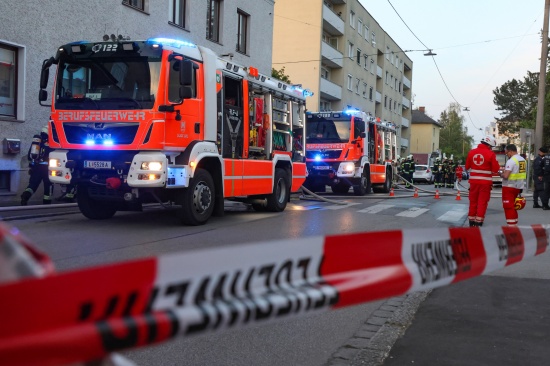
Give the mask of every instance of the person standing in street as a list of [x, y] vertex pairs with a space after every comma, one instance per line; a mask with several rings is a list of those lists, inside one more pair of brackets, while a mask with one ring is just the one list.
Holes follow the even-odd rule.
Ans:
[[38, 135], [33, 135], [33, 140], [28, 152], [29, 168], [29, 182], [27, 187], [21, 196], [21, 205], [26, 205], [31, 197], [36, 191], [42, 182], [44, 191], [43, 200], [43, 204], [51, 204], [52, 200], [53, 186], [49, 179], [48, 170], [48, 164], [49, 154], [51, 150], [49, 146], [48, 133], [48, 127], [44, 126]]
[[479, 145], [468, 153], [465, 165], [465, 169], [470, 171], [470, 176], [469, 181], [470, 185], [469, 198], [469, 209], [468, 214], [469, 226], [473, 227], [476, 226], [481, 227], [484, 221], [485, 215], [490, 198], [490, 194], [492, 189], [492, 175], [498, 173], [500, 167], [495, 154], [490, 148], [496, 146], [496, 140], [490, 136], [484, 136], [481, 140]]
[[[548, 149], [545, 147], [540, 147], [537, 156], [533, 163], [533, 179], [534, 183], [533, 198], [533, 208], [540, 208], [548, 205], [548, 197], [545, 197], [544, 184], [544, 171], [543, 160], [544, 156], [548, 153]], [[539, 198], [541, 203], [539, 206]]]
[[518, 213], [515, 207], [515, 199], [521, 194], [526, 183], [527, 172], [527, 164], [525, 159], [518, 154], [516, 145], [512, 144], [508, 144], [505, 148], [505, 155], [509, 158], [501, 175], [503, 179], [502, 186], [502, 202], [507, 224], [510, 226], [515, 226], [518, 222]]
[[433, 166], [434, 182], [434, 186], [436, 189], [442, 187], [443, 171], [443, 166], [439, 157], [437, 157], [435, 161]]

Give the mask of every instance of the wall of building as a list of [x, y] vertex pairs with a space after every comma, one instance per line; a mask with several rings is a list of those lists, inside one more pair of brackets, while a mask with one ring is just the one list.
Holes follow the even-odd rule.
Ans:
[[[19, 51], [18, 95], [19, 112], [16, 119], [0, 117], [0, 140], [11, 138], [21, 140], [21, 153], [14, 155], [0, 154], [0, 171], [9, 172], [11, 179], [10, 190], [0, 190], [0, 202], [17, 199], [16, 195], [24, 189], [28, 179], [26, 154], [32, 138], [48, 120], [49, 109], [38, 104], [39, 79], [42, 61], [55, 55], [58, 46], [69, 42], [81, 40], [101, 41], [104, 34], [120, 34], [137, 40], [160, 36], [182, 39], [210, 48], [218, 54], [232, 53], [235, 63], [257, 67], [261, 73], [271, 75], [272, 35], [274, 15], [274, 1], [222, 0], [220, 42], [213, 42], [206, 39], [206, 21], [207, 1], [187, 0], [186, 29], [170, 24], [172, 0], [145, 0], [145, 12], [126, 5], [120, 0], [99, 1], [79, 0], [58, 0], [46, 3], [39, 1], [0, 1], [0, 44], [16, 47]], [[248, 38], [249, 46], [246, 54], [236, 53], [237, 35], [237, 8], [250, 15]]]

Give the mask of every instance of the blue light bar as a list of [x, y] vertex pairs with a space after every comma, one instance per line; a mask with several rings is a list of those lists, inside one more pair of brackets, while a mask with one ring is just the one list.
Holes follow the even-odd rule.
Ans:
[[344, 111], [344, 113], [350, 115], [355, 114], [360, 112], [359, 110], [353, 109], [348, 109]]
[[109, 146], [113, 146], [114, 144], [113, 140], [104, 140], [103, 145]]
[[146, 41], [149, 43], [156, 43], [177, 48], [186, 47], [194, 48], [198, 47], [195, 44], [185, 41], [167, 38], [150, 38]]
[[95, 141], [92, 139], [86, 139], [85, 142], [86, 145], [95, 145]]
[[322, 159], [322, 158], [320, 154], [316, 154], [318, 155], [315, 155], [314, 160], [317, 161], [321, 161]]

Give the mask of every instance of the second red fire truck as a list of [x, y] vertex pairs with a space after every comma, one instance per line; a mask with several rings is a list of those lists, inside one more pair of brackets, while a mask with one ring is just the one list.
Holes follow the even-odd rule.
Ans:
[[320, 192], [325, 190], [326, 186], [330, 186], [333, 192], [339, 194], [347, 193], [351, 187], [355, 195], [361, 196], [370, 193], [371, 189], [377, 192], [389, 192], [391, 188], [393, 175], [392, 162], [396, 155], [396, 130], [392, 124], [379, 121], [363, 112], [352, 110], [333, 112], [318, 112], [306, 114], [306, 160], [308, 171], [305, 187], [312, 191]]

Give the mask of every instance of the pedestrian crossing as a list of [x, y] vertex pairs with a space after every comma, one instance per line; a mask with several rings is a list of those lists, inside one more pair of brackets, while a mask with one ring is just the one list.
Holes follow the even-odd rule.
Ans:
[[434, 215], [435, 219], [442, 222], [451, 223], [456, 223], [466, 218], [468, 207], [467, 205], [455, 205], [437, 206], [428, 208], [426, 204], [410, 205], [412, 204], [394, 204], [380, 203], [371, 205], [367, 202], [345, 202], [345, 204], [335, 204], [322, 202], [300, 201], [293, 201], [287, 205], [287, 210], [304, 211], [316, 210], [321, 211], [330, 211], [354, 208], [358, 214], [365, 214], [395, 216], [405, 218], [416, 218], [426, 214], [430, 214]]

